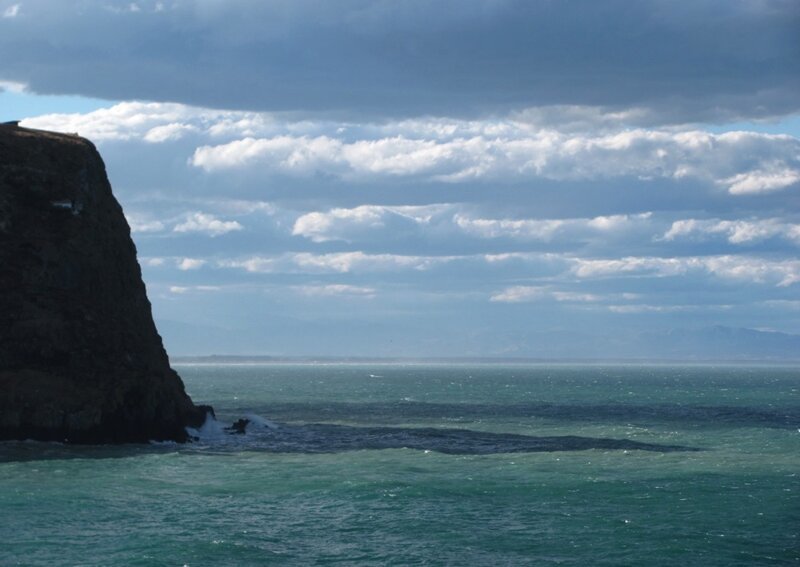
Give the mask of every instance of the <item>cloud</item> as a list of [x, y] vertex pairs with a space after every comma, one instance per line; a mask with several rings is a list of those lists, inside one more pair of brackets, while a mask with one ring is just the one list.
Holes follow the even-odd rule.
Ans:
[[141, 14], [145, 10], [153, 12], [160, 12], [164, 10], [164, 5], [160, 2], [156, 2], [154, 5], [148, 0], [146, 8], [143, 8], [144, 2], [130, 2], [126, 4], [118, 5], [105, 5], [104, 9], [111, 13], [124, 15], [131, 14]]
[[160, 232], [166, 229], [164, 222], [158, 220], [154, 220], [144, 216], [130, 213], [126, 213], [125, 217], [130, 227], [132, 233], [147, 233]]
[[653, 109], [671, 120], [787, 114], [798, 111], [798, 47], [796, 39], [800, 13], [795, 2], [779, 0], [699, 0], [693, 3], [646, 0], [634, 3], [618, 0], [600, 3], [569, 0], [536, 3], [523, 0], [417, 3], [341, 0], [334, 4], [317, 0], [215, 2], [192, 0], [170, 3], [139, 2], [111, 5], [105, 0], [59, 1], [27, 0], [24, 17], [0, 34], [0, 76], [30, 83], [36, 92], [79, 94], [112, 100], [131, 99], [184, 102], [211, 107], [278, 111], [333, 112], [374, 116], [483, 115], [549, 105]]
[[556, 232], [560, 230], [565, 225], [565, 220], [536, 220], [486, 219], [472, 219], [458, 214], [453, 217], [454, 224], [466, 232], [484, 238], [513, 237], [527, 239], [550, 240]]
[[12, 81], [4, 81], [0, 80], [0, 92], [9, 92], [17, 94], [21, 94], [27, 92], [27, 86], [25, 83], [21, 83]]
[[142, 140], [152, 143], [161, 143], [180, 139], [185, 133], [207, 129], [207, 123], [225, 120], [228, 113], [172, 103], [163, 103], [130, 101], [116, 104], [86, 113], [48, 114], [29, 118], [23, 121], [23, 125], [32, 128], [64, 132], [75, 132], [94, 141], [113, 141]]
[[668, 313], [711, 310], [729, 310], [734, 306], [728, 305], [694, 304], [684, 305], [675, 305], [671, 304], [665, 305], [641, 304], [631, 304], [629, 305], [611, 305], [607, 306], [608, 311], [615, 313], [624, 314], [659, 313]]
[[681, 275], [691, 271], [702, 271], [724, 279], [739, 280], [755, 283], [770, 283], [782, 287], [789, 286], [800, 281], [800, 260], [774, 260], [752, 256], [721, 255], [713, 256], [673, 257], [669, 258], [655, 257], [628, 257], [617, 259], [573, 259], [572, 272], [580, 278], [614, 277], [627, 276], [653, 276], [660, 277]]
[[400, 269], [426, 270], [436, 265], [453, 261], [457, 257], [447, 256], [428, 256], [385, 254], [366, 254], [360, 251], [350, 252], [322, 254], [300, 253], [294, 254], [292, 260], [300, 268], [315, 271], [347, 273], [353, 271], [378, 271]]
[[778, 299], [774, 300], [764, 300], [761, 304], [770, 308], [781, 310], [800, 310], [800, 300], [787, 300]]
[[177, 267], [179, 270], [186, 271], [198, 269], [206, 264], [206, 261], [202, 259], [188, 258], [182, 258], [176, 262]]
[[199, 232], [206, 233], [213, 237], [235, 231], [243, 230], [243, 226], [236, 221], [222, 221], [210, 214], [199, 212], [194, 212], [186, 215], [186, 221], [173, 227], [173, 232], [183, 233], [192, 232]]
[[[67, 132], [77, 132], [96, 140], [130, 140], [143, 139], [150, 135], [153, 141], [177, 139], [164, 135], [173, 131], [198, 133], [213, 141], [239, 142], [233, 148], [248, 148], [260, 139], [287, 137], [287, 142], [299, 137], [314, 138], [323, 136], [338, 137], [353, 142], [360, 140], [371, 142], [384, 140], [375, 150], [388, 150], [391, 146], [385, 141], [394, 139], [410, 141], [421, 139], [441, 142], [479, 138], [492, 139], [523, 139], [545, 132], [576, 135], [588, 133], [605, 134], [631, 130], [633, 118], [644, 113], [641, 109], [611, 110], [598, 107], [562, 106], [536, 107], [502, 117], [467, 119], [430, 116], [412, 119], [372, 121], [347, 121], [264, 112], [223, 110], [173, 103], [125, 101], [85, 113], [49, 114], [27, 118], [24, 125], [34, 128]], [[0, 87], [17, 92], [29, 92], [26, 83], [0, 81]], [[658, 125], [657, 119], [644, 120], [641, 125]]]
[[395, 229], [399, 229], [429, 224], [434, 216], [453, 208], [449, 205], [398, 206], [362, 205], [354, 208], [336, 208], [326, 212], [313, 211], [302, 215], [294, 222], [292, 234], [305, 237], [315, 242], [324, 242], [334, 240], [349, 241], [365, 232], [381, 229]]
[[197, 129], [193, 126], [188, 124], [176, 123], [171, 123], [164, 125], [156, 126], [147, 131], [144, 137], [144, 141], [152, 143], [159, 143], [177, 140], [183, 137], [187, 132], [191, 132]]
[[718, 133], [678, 128], [661, 129], [628, 128], [623, 121], [612, 127], [607, 121], [602, 129], [576, 130], [567, 113], [564, 123], [523, 121], [516, 115], [482, 120], [426, 119], [391, 121], [378, 124], [304, 120], [248, 112], [220, 111], [167, 103], [126, 102], [84, 114], [52, 114], [23, 120], [25, 127], [78, 133], [97, 141], [139, 140], [157, 144], [174, 143], [191, 134], [189, 164], [208, 173], [236, 170], [287, 175], [301, 179], [322, 174], [349, 181], [372, 182], [378, 179], [407, 178], [448, 183], [471, 182], [514, 182], [522, 180], [587, 181], [620, 179], [653, 180], [697, 180], [727, 189], [733, 195], [760, 194], [785, 190], [800, 181], [800, 140], [791, 136], [742, 131]]
[[800, 169], [791, 168], [782, 163], [778, 163], [770, 167], [737, 174], [727, 179], [721, 180], [720, 183], [728, 186], [729, 192], [733, 194], [756, 194], [777, 191], [787, 188], [800, 182]]
[[339, 273], [407, 270], [423, 271], [433, 267], [465, 258], [460, 256], [429, 256], [390, 254], [368, 254], [360, 251], [319, 254], [304, 252], [294, 252], [273, 256], [255, 256], [243, 259], [230, 259], [217, 261], [219, 266], [225, 268], [240, 268], [252, 273], [277, 273], [281, 272], [320, 273]]
[[20, 13], [21, 4], [12, 4], [5, 9], [2, 13], [2, 18], [7, 19], [12, 19], [17, 17]]
[[280, 169], [311, 172], [323, 167], [329, 169], [335, 166], [338, 159], [337, 154], [342, 143], [323, 135], [315, 138], [284, 136], [265, 139], [247, 138], [216, 146], [202, 146], [196, 149], [190, 163], [207, 171], [235, 168], [245, 166], [255, 161], [274, 164]]
[[501, 292], [491, 296], [490, 301], [495, 302], [516, 303], [537, 300], [550, 296], [546, 287], [538, 286], [514, 286], [508, 288]]
[[[559, 329], [616, 340], [606, 324], [613, 313], [665, 313], [658, 333], [673, 323], [767, 326], [795, 332], [798, 320], [790, 302], [798, 282], [796, 206], [800, 184], [798, 6], [785, 0], [607, 1], [444, 0], [435, 3], [350, 0], [205, 1], [5, 0], [0, 11], [20, 3], [19, 17], [0, 20], [0, 87], [18, 116], [60, 108], [98, 108], [100, 101], [46, 96], [61, 93], [127, 101], [79, 114], [51, 114], [23, 120], [23, 126], [79, 133], [98, 143], [118, 200], [124, 206], [154, 297], [154, 313], [191, 322], [203, 317], [177, 298], [202, 297], [208, 309], [228, 316], [232, 330], [259, 321], [264, 334], [231, 333], [230, 344], [297, 352], [309, 344], [306, 327], [291, 344], [289, 327], [313, 317], [321, 337], [340, 327], [325, 318], [344, 297], [355, 330], [334, 336], [343, 353], [400, 344], [398, 352], [442, 354], [443, 340], [460, 352], [529, 352], [533, 336], [550, 337]], [[591, 345], [590, 341], [553, 339], [554, 343]], [[540, 307], [553, 317], [529, 317]], [[640, 331], [632, 315], [627, 334]], [[215, 285], [236, 293], [213, 294]]]
[[140, 262], [147, 266], [153, 267], [157, 267], [162, 266], [166, 263], [166, 259], [162, 257], [140, 257]]
[[723, 235], [732, 244], [747, 244], [774, 237], [780, 237], [800, 245], [800, 224], [787, 223], [775, 218], [763, 219], [744, 220], [696, 219], [686, 219], [674, 221], [669, 230], [663, 235], [662, 240], [670, 241], [692, 236]]
[[575, 292], [563, 291], [552, 291], [552, 297], [557, 301], [561, 302], [580, 303], [602, 301], [603, 296], [596, 294]]
[[356, 286], [344, 284], [328, 284], [326, 285], [311, 285], [295, 286], [294, 289], [303, 295], [315, 297], [329, 297], [333, 296], [340, 297], [356, 297], [373, 298], [376, 293], [376, 288]]
[[800, 141], [790, 136], [746, 132], [712, 133], [700, 131], [637, 130], [600, 135], [564, 133], [553, 130], [514, 131], [515, 136], [490, 138], [482, 136], [436, 140], [400, 136], [348, 142], [328, 136], [309, 137], [284, 135], [272, 138], [247, 138], [217, 145], [203, 145], [195, 150], [189, 163], [208, 172], [253, 168], [306, 177], [321, 172], [351, 180], [414, 176], [451, 183], [475, 180], [508, 180], [541, 178], [559, 181], [596, 180], [628, 177], [642, 180], [692, 178], [719, 184], [736, 195], [784, 189], [796, 182], [800, 169]]
[[[771, 259], [745, 255], [723, 255], [672, 257], [581, 258], [566, 254], [517, 252], [513, 253], [429, 256], [392, 254], [368, 254], [360, 251], [321, 254], [294, 252], [271, 256], [254, 256], [243, 259], [217, 260], [218, 267], [243, 269], [253, 273], [362, 273], [386, 271], [423, 271], [440, 266], [459, 262], [461, 274], [469, 274], [468, 264], [474, 269], [480, 266], [494, 267], [517, 260], [528, 266], [535, 265], [542, 269], [547, 268], [547, 278], [565, 278], [569, 276], [581, 279], [628, 277], [663, 277], [684, 275], [693, 272], [709, 274], [722, 279], [785, 287], [800, 282], [800, 259]], [[498, 294], [509, 300], [516, 296], [534, 296], [546, 292], [557, 301], [591, 301], [594, 295], [555, 290], [540, 286], [513, 286]], [[635, 297], [629, 293], [622, 298], [629, 299]], [[529, 266], [524, 270], [532, 275]]]
[[593, 303], [617, 299], [632, 299], [639, 296], [631, 293], [617, 294], [601, 294], [558, 290], [554, 290], [549, 286], [511, 286], [498, 293], [494, 294], [490, 298], [490, 302], [516, 303], [546, 300], [565, 303]]
[[545, 219], [472, 219], [457, 213], [453, 218], [453, 222], [465, 232], [481, 238], [499, 238], [506, 237], [527, 240], [537, 240], [550, 241], [557, 233], [570, 232], [608, 232], [622, 230], [638, 225], [649, 220], [653, 213], [648, 212], [634, 215], [620, 215], [600, 216], [591, 218]]
[[256, 213], [262, 213], [268, 215], [275, 215], [279, 210], [273, 203], [262, 201], [234, 199], [206, 199], [201, 203], [214, 207], [219, 211], [223, 211], [226, 213], [238, 215], [248, 215]]
[[218, 291], [222, 288], [218, 286], [202, 285], [196, 285], [192, 286], [170, 286], [169, 289], [170, 293], [177, 294], [184, 294], [195, 291], [204, 292]]
[[272, 257], [254, 256], [246, 259], [233, 259], [219, 260], [217, 265], [222, 268], [232, 268], [243, 269], [248, 272], [253, 273], [270, 273], [277, 272], [285, 268], [286, 262], [282, 262], [283, 258], [277, 257]]

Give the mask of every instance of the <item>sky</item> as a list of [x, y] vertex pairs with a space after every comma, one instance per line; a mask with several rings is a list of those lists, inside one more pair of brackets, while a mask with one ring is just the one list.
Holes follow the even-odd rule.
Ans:
[[24, 127], [78, 133], [96, 143], [132, 230], [157, 325], [171, 355], [234, 354], [305, 356], [593, 358], [797, 358], [800, 342], [800, 4], [794, 0], [370, 0], [139, 0], [0, 0], [0, 120], [21, 120]]

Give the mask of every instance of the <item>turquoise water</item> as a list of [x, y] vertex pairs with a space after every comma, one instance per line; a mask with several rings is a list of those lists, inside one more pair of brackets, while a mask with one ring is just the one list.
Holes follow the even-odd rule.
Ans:
[[800, 370], [787, 367], [462, 365], [272, 365], [176, 366], [196, 402], [213, 404], [223, 425], [245, 415], [262, 416], [243, 436], [219, 435], [208, 429], [195, 444], [124, 447], [75, 447], [27, 442], [0, 444], [0, 565], [296, 565], [336, 563], [346, 565], [798, 565], [800, 557]]

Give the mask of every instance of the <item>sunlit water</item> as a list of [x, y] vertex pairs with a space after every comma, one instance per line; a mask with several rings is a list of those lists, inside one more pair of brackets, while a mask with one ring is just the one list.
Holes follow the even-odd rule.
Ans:
[[176, 366], [194, 400], [215, 406], [220, 427], [249, 414], [251, 422], [246, 435], [229, 435], [207, 428], [198, 442], [186, 446], [78, 447], [27, 442], [0, 444], [0, 565], [297, 565], [333, 563], [359, 565], [705, 565], [800, 564], [800, 370], [787, 367], [462, 365], [272, 365]]

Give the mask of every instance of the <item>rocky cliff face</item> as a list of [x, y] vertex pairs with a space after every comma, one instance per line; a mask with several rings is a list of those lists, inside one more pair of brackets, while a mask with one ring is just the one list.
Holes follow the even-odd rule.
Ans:
[[193, 406], [178, 375], [172, 370], [153, 321], [129, 228], [118, 203], [113, 197], [102, 160], [91, 142], [78, 137], [0, 125], [0, 439], [33, 439], [91, 443], [144, 442], [148, 440], [186, 440], [185, 426], [201, 426], [208, 408]]

